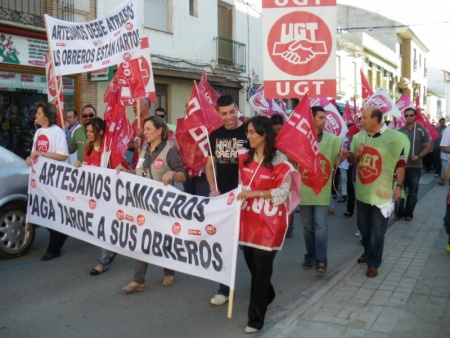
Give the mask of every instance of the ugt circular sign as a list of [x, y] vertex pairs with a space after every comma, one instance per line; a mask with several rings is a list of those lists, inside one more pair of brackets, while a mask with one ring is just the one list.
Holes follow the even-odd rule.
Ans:
[[270, 30], [267, 42], [267, 46], [270, 57], [273, 63], [282, 71], [288, 74], [296, 76], [304, 76], [314, 73], [323, 67], [329, 59], [332, 48], [333, 39], [328, 25], [319, 17], [313, 13], [301, 11], [296, 11], [283, 16], [274, 23]]

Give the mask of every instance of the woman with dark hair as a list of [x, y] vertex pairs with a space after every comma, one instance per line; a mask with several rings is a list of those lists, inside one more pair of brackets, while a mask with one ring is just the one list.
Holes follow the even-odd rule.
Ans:
[[[57, 118], [56, 108], [52, 103], [40, 102], [36, 104], [37, 108], [37, 112], [35, 118], [35, 123], [41, 127], [35, 133], [33, 141], [33, 149], [30, 155], [26, 160], [27, 165], [31, 166], [34, 160], [38, 157], [44, 157], [59, 161], [66, 161], [68, 155], [68, 151], [65, 134], [61, 128], [56, 124]], [[41, 259], [43, 262], [60, 256], [60, 252], [64, 243], [68, 236], [52, 229], [48, 229], [50, 233], [50, 240], [46, 253]]]
[[[165, 185], [172, 184], [173, 182], [184, 183], [187, 178], [187, 173], [182, 161], [179, 151], [168, 143], [169, 131], [167, 124], [161, 117], [155, 116], [151, 116], [144, 121], [144, 134], [145, 142], [140, 153], [139, 159], [135, 170], [128, 170], [120, 166], [116, 168], [119, 171], [125, 171], [131, 173], [161, 182]], [[149, 264], [135, 259], [135, 268], [133, 281], [121, 288], [126, 293], [140, 292], [145, 290], [145, 275]], [[164, 278], [162, 282], [163, 286], [167, 287], [172, 285], [174, 280], [174, 271], [164, 267]]]
[[[268, 117], [258, 116], [249, 119], [247, 127], [247, 135], [250, 145], [250, 150], [239, 157], [239, 171], [244, 190], [238, 194], [237, 199], [242, 201], [239, 243], [243, 245], [243, 250], [245, 259], [252, 276], [250, 300], [248, 311], [248, 320], [245, 333], [256, 333], [263, 327], [267, 307], [275, 299], [275, 292], [271, 282], [273, 263], [277, 251], [281, 249], [285, 236], [288, 224], [289, 213], [293, 211], [299, 200], [298, 196], [300, 179], [299, 174], [288, 161], [287, 156], [275, 148], [275, 132], [271, 121]], [[295, 172], [295, 180], [292, 179]]]
[[[82, 165], [87, 165], [101, 167], [102, 156], [103, 138], [105, 127], [105, 121], [99, 117], [95, 117], [86, 122], [85, 127], [86, 133], [87, 145], [84, 149], [83, 162], [78, 161], [73, 165], [78, 168]], [[96, 266], [90, 271], [90, 275], [95, 276], [99, 275], [108, 270], [108, 264], [114, 260], [116, 253], [113, 253], [106, 249], [99, 247], [98, 261]], [[111, 153], [109, 168], [114, 167], [114, 159], [117, 159], [117, 154]], [[126, 161], [124, 157], [122, 157], [122, 164], [126, 165]]]

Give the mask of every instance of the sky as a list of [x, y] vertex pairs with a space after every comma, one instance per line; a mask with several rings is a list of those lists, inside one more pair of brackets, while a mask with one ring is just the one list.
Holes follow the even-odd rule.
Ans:
[[337, 4], [343, 4], [366, 9], [371, 11], [393, 19], [405, 25], [410, 25], [411, 30], [418, 36], [430, 51], [427, 55], [427, 66], [431, 66], [444, 69], [450, 72], [450, 10], [448, 10], [449, 0], [443, 0], [374, 0], [337, 0]]

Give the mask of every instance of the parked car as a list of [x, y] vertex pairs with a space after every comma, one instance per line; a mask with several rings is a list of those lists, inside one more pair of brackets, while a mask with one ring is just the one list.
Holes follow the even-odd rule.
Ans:
[[35, 233], [35, 225], [26, 222], [27, 195], [28, 191], [28, 182], [30, 169], [26, 164], [24, 160], [8, 150], [0, 146], [0, 257], [7, 258], [12, 258], [21, 256], [28, 250], [34, 241]]

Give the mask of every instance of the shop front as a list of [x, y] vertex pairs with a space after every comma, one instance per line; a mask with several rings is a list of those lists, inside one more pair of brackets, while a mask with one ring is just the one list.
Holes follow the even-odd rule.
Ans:
[[[38, 127], [34, 122], [36, 111], [36, 103], [42, 101], [47, 102], [47, 80], [45, 74], [45, 55], [48, 50], [46, 37], [27, 36], [3, 32], [0, 28], [0, 146], [9, 149], [24, 159], [30, 153], [34, 134]], [[77, 91], [77, 76], [72, 77], [63, 77], [64, 109], [74, 109], [78, 108]], [[25, 34], [27, 32], [19, 32]]]

